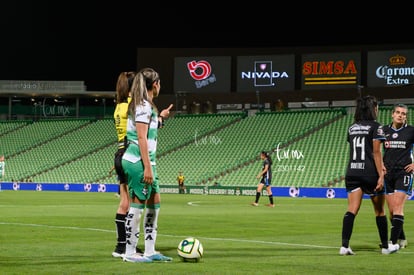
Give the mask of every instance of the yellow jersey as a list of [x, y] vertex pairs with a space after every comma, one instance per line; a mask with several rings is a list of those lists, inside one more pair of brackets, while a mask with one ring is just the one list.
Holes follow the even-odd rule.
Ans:
[[117, 104], [114, 112], [114, 121], [118, 139], [118, 148], [124, 148], [124, 141], [126, 134], [127, 125], [128, 113], [128, 107], [130, 100], [131, 102], [131, 97], [128, 97], [128, 101], [126, 102], [122, 102]]

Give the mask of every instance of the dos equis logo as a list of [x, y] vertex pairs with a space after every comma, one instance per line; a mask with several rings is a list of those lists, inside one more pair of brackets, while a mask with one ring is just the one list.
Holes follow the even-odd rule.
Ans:
[[196, 61], [194, 60], [187, 63], [187, 68], [191, 77], [191, 78], [195, 80], [195, 85], [197, 88], [201, 88], [213, 83], [216, 82], [216, 78], [214, 74], [212, 74], [212, 67], [210, 63], [208, 61], [204, 60]]

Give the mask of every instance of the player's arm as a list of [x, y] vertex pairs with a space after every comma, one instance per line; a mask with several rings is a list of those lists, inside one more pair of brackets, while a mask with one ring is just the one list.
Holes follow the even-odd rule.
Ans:
[[376, 191], [378, 191], [382, 189], [384, 184], [384, 171], [383, 167], [384, 167], [381, 148], [382, 148], [382, 141], [374, 138], [373, 143], [373, 155], [376, 169], [379, 176], [375, 190]]
[[267, 164], [265, 164], [264, 168], [262, 170], [257, 176], [257, 178], [261, 178], [266, 172], [267, 174], [268, 168], [269, 170], [269, 165]]
[[111, 176], [113, 171], [115, 170], [115, 166], [111, 167], [111, 168], [109, 172], [109, 176]]
[[139, 148], [141, 156], [142, 161], [144, 166], [144, 179], [143, 179], [145, 183], [152, 184], [153, 180], [153, 176], [152, 167], [150, 161], [149, 153], [147, 136], [148, 132], [148, 124], [146, 123], [140, 122], [136, 122], [136, 128], [138, 140]]
[[159, 114], [158, 119], [158, 128], [160, 128], [164, 127], [164, 120], [165, 120], [169, 117], [170, 111], [170, 110], [173, 106], [173, 104], [170, 104], [167, 108], [162, 110]]

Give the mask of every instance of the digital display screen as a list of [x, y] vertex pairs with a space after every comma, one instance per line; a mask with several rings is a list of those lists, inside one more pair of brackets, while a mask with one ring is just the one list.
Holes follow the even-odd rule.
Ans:
[[367, 87], [381, 87], [402, 86], [414, 84], [414, 50], [401, 50], [397, 51], [374, 51], [368, 52], [367, 73]]
[[258, 91], [262, 92], [271, 91], [294, 90], [295, 78], [295, 60], [294, 55], [271, 55], [267, 56], [237, 56], [237, 92], [254, 92]]
[[213, 56], [203, 57], [197, 56], [199, 57], [175, 57], [174, 62], [174, 92], [177, 93], [183, 92], [198, 93], [229, 93], [231, 90], [231, 56]]
[[301, 85], [303, 90], [312, 89], [324, 89], [347, 88], [356, 87], [362, 83], [360, 83], [361, 71], [361, 52], [351, 52], [349, 53], [332, 53], [306, 54], [302, 55], [301, 66]]

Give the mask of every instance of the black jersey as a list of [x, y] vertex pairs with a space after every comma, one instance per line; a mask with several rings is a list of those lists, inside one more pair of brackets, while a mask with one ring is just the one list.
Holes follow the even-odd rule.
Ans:
[[350, 146], [349, 159], [346, 175], [349, 176], [378, 176], [373, 156], [373, 140], [385, 140], [385, 138], [382, 126], [377, 121], [361, 121], [351, 125], [348, 129], [347, 140]]
[[384, 143], [384, 155], [383, 159], [386, 169], [390, 172], [394, 171], [403, 170], [405, 166], [413, 162], [413, 158], [412, 151], [414, 143], [414, 127], [409, 125], [405, 125], [398, 129], [393, 128], [391, 124], [383, 127], [385, 135], [386, 140]]
[[269, 159], [267, 158], [263, 160], [262, 167], [262, 172], [267, 164], [268, 165], [268, 169], [266, 173], [264, 175], [263, 173], [263, 178], [266, 179], [267, 179], [271, 180], [272, 178], [272, 172], [271, 163]]

